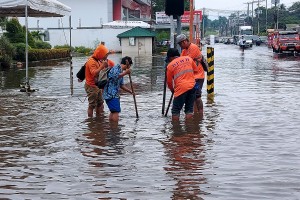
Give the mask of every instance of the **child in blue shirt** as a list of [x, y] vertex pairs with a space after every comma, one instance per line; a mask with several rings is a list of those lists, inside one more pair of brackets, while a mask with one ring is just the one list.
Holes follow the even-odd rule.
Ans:
[[110, 111], [109, 120], [117, 122], [119, 119], [119, 113], [121, 112], [119, 88], [123, 89], [125, 91], [134, 95], [135, 95], [131, 90], [124, 86], [124, 84], [123, 77], [126, 75], [131, 73], [130, 67], [133, 63], [131, 57], [127, 56], [123, 57], [120, 64], [118, 64], [111, 68], [108, 74], [108, 82], [105, 86], [103, 90], [103, 98], [105, 101]]

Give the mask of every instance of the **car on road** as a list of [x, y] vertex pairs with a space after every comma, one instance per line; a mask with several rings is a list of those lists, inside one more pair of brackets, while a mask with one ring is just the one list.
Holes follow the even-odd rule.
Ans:
[[277, 53], [294, 52], [300, 53], [300, 42], [299, 33], [296, 31], [277, 31], [272, 34], [274, 34], [273, 37], [272, 46], [273, 52]]

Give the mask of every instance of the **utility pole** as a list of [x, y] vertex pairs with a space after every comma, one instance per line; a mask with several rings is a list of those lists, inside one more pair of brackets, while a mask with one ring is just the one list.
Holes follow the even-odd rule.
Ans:
[[254, 10], [253, 5], [254, 3], [258, 3], [257, 16], [257, 27], [258, 25], [257, 30], [257, 34], [259, 34], [260, 30], [259, 20], [260, 8], [260, 2], [262, 2], [265, 0], [252, 0], [252, 2], [248, 2], [244, 4], [248, 4], [248, 11], [249, 9], [249, 4], [252, 4], [252, 18], [251, 16], [252, 20], [251, 19], [252, 23], [251, 22], [252, 29], [252, 34], [254, 34], [253, 31], [254, 30], [253, 27], [254, 27], [253, 24], [254, 26], [253, 20], [254, 22]]
[[204, 40], [205, 34], [204, 36], [205, 32], [204, 29], [205, 25], [204, 18], [205, 20], [204, 15], [205, 17], [205, 8], [203, 8], [202, 19], [202, 24], [203, 22], [202, 29], [202, 37]]
[[252, 18], [251, 22], [252, 28], [252, 36], [254, 34], [253, 21], [254, 17], [253, 16], [253, 5], [254, 1], [252, 1]]
[[238, 23], [238, 35], [240, 35], [240, 15], [238, 10], [237, 14], [238, 12], [238, 21], [237, 19]]
[[268, 15], [267, 12], [268, 14], [267, 7], [268, 2], [267, 4], [268, 0], [266, 0], [266, 33], [267, 31], [268, 25], [268, 21], [267, 17], [268, 19]]
[[257, 15], [257, 27], [258, 25], [257, 30], [258, 31], [257, 34], [258, 36], [260, 32], [260, 28], [259, 25], [260, 27], [259, 21], [260, 7], [259, 3], [261, 2], [258, 0], [258, 4]]
[[279, 5], [280, 1], [281, 0], [272, 0], [271, 3], [272, 5], [273, 3], [275, 7], [274, 18], [274, 28], [275, 30], [279, 28], [278, 25], [278, 17], [279, 13], [278, 9], [279, 11], [277, 4], [278, 3]]
[[275, 0], [275, 4], [277, 12], [276, 17], [276, 28], [279, 29], [278, 25], [279, 26], [278, 24], [279, 12], [279, 10], [277, 5], [277, 1], [278, 1], [279, 4], [279, 0], [277, 0]]
[[250, 6], [251, 2], [248, 2], [243, 4], [247, 4], [247, 17], [251, 16], [250, 15], [249, 4]]

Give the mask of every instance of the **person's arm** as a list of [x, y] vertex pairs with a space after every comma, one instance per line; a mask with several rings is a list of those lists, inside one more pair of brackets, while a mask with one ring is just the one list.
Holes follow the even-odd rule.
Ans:
[[191, 62], [194, 73], [194, 74], [198, 72], [198, 68], [196, 64], [194, 63], [196, 62]]
[[132, 91], [125, 86], [123, 85], [121, 85], [120, 88], [129, 93], [135, 95]]
[[124, 70], [122, 73], [119, 74], [118, 78], [124, 77], [126, 75], [131, 73], [131, 70], [129, 69]]
[[167, 83], [168, 87], [172, 93], [174, 92], [173, 83], [172, 73], [170, 69], [167, 67]]
[[[101, 63], [97, 61], [96, 61], [92, 63], [91, 62], [90, 71], [91, 73], [94, 77], [98, 75], [100, 71], [108, 66], [107, 61], [102, 61]], [[100, 64], [100, 68], [99, 66]]]

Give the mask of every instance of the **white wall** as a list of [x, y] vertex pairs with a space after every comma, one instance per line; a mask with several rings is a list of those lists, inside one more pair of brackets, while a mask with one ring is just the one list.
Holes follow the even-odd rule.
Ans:
[[[72, 27], [75, 28], [79, 27], [79, 18], [81, 22], [81, 27], [99, 27], [104, 23], [111, 22], [113, 17], [112, 14], [112, 0], [84, 0], [86, 1], [80, 0], [58, 0], [62, 3], [70, 7], [71, 9], [71, 13]], [[28, 24], [30, 28], [37, 28], [37, 24], [39, 20], [39, 28], [50, 28], [69, 27], [69, 16], [64, 17], [60, 18], [55, 17], [51, 18], [28, 18]], [[20, 18], [20, 23], [24, 25], [25, 21], [24, 18]]]
[[[103, 41], [105, 42], [108, 48], [117, 51], [121, 51], [119, 39], [115, 36], [126, 31], [130, 29], [76, 29], [79, 27], [100, 27], [104, 23], [111, 22], [113, 18], [113, 0], [58, 0], [62, 3], [70, 7], [71, 7], [71, 13], [72, 41], [72, 46], [83, 46], [91, 48], [95, 47], [96, 43]], [[29, 17], [28, 20], [28, 28], [34, 30], [38, 30], [35, 28], [40, 28], [42, 32], [49, 28], [50, 37], [50, 41], [48, 41], [52, 46], [59, 45], [69, 44], [70, 36], [69, 29], [70, 25], [69, 20], [69, 15], [64, 17], [37, 18]], [[19, 18], [20, 24], [25, 25], [25, 18]], [[80, 24], [78, 23], [80, 18]], [[54, 29], [59, 28], [61, 29]]]
[[[124, 32], [130, 30], [128, 29], [74, 29], [76, 30], [72, 30], [72, 41], [71, 41], [73, 47], [78, 46], [82, 46], [91, 48], [95, 48], [101, 41], [105, 42], [105, 44], [109, 49], [117, 51], [121, 51], [121, 48], [119, 40], [117, 37], [117, 35]], [[59, 45], [69, 44], [70, 38], [70, 34], [69, 30], [65, 29], [49, 29], [50, 40], [49, 42], [52, 46]]]

